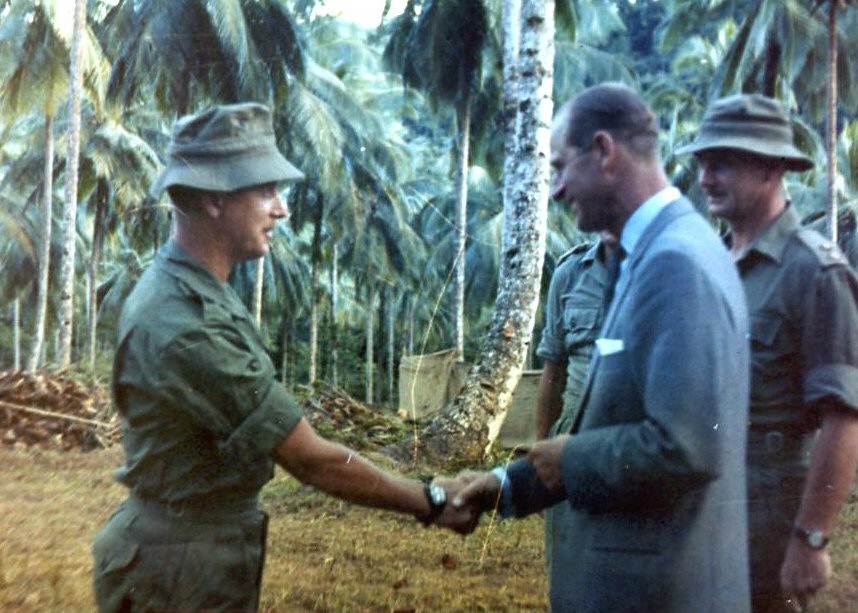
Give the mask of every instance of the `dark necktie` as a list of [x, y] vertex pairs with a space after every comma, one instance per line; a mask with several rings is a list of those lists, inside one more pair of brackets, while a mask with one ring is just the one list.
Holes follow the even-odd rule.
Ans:
[[620, 275], [621, 264], [624, 259], [626, 254], [624, 249], [618, 243], [611, 258], [609, 259], [607, 267], [607, 275], [604, 295], [603, 308], [603, 312], [607, 313], [615, 293], [616, 285]]

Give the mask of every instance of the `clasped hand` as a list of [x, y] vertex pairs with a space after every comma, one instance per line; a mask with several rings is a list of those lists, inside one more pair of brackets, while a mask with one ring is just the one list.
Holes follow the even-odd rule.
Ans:
[[[440, 478], [435, 481], [446, 489], [448, 503], [440, 517], [436, 521], [437, 525], [448, 528], [460, 534], [467, 535], [474, 531], [479, 522], [480, 517], [484, 512], [498, 509], [501, 495], [501, 483], [497, 476], [490, 472], [463, 471], [453, 478]], [[562, 491], [562, 460], [563, 448], [570, 435], [560, 435], [551, 439], [536, 443], [527, 454], [527, 460], [535, 469], [539, 478], [547, 488], [553, 491]]]

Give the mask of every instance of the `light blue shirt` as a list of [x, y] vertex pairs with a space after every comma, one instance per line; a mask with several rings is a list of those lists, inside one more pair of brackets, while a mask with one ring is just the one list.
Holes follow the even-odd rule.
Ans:
[[669, 186], [654, 194], [640, 205], [627, 220], [621, 232], [620, 243], [626, 253], [626, 257], [621, 264], [618, 285], [623, 278], [628, 264], [629, 258], [633, 253], [642, 235], [658, 215], [667, 205], [681, 197], [681, 192], [673, 186]]
[[[639, 206], [628, 219], [621, 232], [620, 243], [626, 253], [626, 258], [621, 262], [620, 275], [617, 281], [617, 294], [625, 279], [629, 257], [633, 252], [641, 237], [649, 226], [666, 206], [681, 197], [681, 192], [673, 186], [668, 186], [650, 197]], [[491, 471], [500, 481], [502, 491], [498, 509], [500, 517], [505, 518], [514, 516], [514, 510], [512, 506], [512, 487], [507, 475], [505, 467], [499, 466]]]

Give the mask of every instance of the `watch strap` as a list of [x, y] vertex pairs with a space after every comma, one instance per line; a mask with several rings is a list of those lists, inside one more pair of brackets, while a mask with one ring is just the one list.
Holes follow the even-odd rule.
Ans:
[[428, 515], [422, 516], [418, 516], [418, 520], [425, 526], [430, 526], [442, 513], [446, 505], [446, 497], [443, 503], [436, 503], [432, 493], [433, 489], [441, 487], [435, 484], [428, 482], [424, 482], [423, 490], [426, 498], [429, 504], [430, 511]]
[[822, 531], [816, 530], [810, 530], [801, 526], [797, 523], [794, 523], [791, 530], [792, 534], [800, 538], [813, 550], [821, 550], [828, 544], [829, 538]]

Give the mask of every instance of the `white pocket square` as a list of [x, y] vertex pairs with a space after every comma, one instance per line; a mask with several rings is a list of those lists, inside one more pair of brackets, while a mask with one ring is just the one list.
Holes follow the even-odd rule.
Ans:
[[598, 338], [595, 343], [598, 350], [601, 355], [608, 355], [620, 352], [624, 350], [624, 344], [622, 339]]

